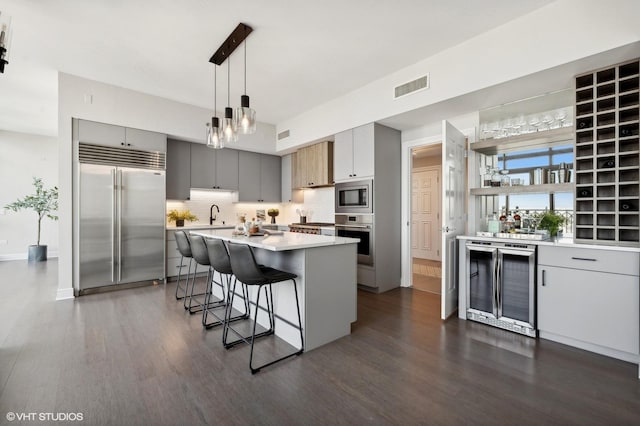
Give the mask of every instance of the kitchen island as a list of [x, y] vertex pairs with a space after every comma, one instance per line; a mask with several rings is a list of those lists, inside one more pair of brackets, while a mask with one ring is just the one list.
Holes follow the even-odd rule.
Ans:
[[[357, 320], [356, 306], [357, 276], [357, 247], [358, 239], [339, 237], [285, 232], [279, 235], [251, 236], [237, 236], [230, 230], [193, 230], [191, 234], [252, 246], [258, 263], [298, 275], [297, 282], [300, 304], [305, 350], [311, 350], [351, 333], [351, 323]], [[274, 306], [276, 316], [276, 335], [297, 348], [300, 344], [298, 331], [288, 323], [297, 324], [294, 293], [291, 283], [281, 283], [273, 286]], [[268, 319], [266, 314], [262, 309], [258, 316], [258, 323], [267, 327]], [[233, 306], [242, 310], [242, 301], [237, 298]], [[221, 297], [221, 291], [218, 286], [213, 292], [217, 297]], [[255, 294], [251, 294], [251, 300], [255, 300]], [[257, 290], [250, 287], [250, 291]]]

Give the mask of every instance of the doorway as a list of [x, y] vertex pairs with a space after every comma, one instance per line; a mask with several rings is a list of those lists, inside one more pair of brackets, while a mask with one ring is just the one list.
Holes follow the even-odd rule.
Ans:
[[440, 181], [442, 173], [442, 143], [436, 143], [411, 148], [411, 254], [412, 258], [411, 267], [411, 287], [417, 290], [424, 291], [440, 295], [441, 291], [441, 220], [440, 216], [441, 206], [441, 186]]

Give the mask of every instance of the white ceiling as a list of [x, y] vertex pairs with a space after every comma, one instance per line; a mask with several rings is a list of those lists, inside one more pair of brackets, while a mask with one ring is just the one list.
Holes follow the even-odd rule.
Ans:
[[[248, 80], [247, 91], [260, 121], [275, 124], [337, 97], [551, 2], [553, 0], [406, 0], [386, 1], [364, 0], [327, 0], [319, 2], [288, 0], [256, 0], [234, 1], [201, 0], [1, 0], [0, 11], [12, 16], [13, 37], [9, 64], [0, 76], [0, 129], [50, 135], [57, 135], [57, 71], [63, 72], [207, 108], [213, 109], [213, 66], [208, 59], [240, 21], [252, 26], [254, 31], [247, 39]], [[231, 104], [237, 107], [242, 89], [242, 50], [231, 56]], [[226, 105], [226, 63], [218, 69], [218, 111]]]

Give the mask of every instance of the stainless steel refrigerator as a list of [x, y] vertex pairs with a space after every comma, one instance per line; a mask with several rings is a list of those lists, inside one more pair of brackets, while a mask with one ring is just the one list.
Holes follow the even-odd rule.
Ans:
[[[78, 294], [96, 291], [102, 287], [164, 279], [165, 217], [165, 184], [164, 153], [162, 153], [162, 167], [152, 160], [145, 168], [116, 166], [107, 164], [91, 164], [95, 162], [118, 162], [126, 164], [129, 153], [122, 151], [121, 155], [102, 160], [96, 155], [87, 156], [86, 152], [118, 149], [80, 144], [79, 182], [79, 273]], [[152, 156], [159, 153], [148, 153]]]

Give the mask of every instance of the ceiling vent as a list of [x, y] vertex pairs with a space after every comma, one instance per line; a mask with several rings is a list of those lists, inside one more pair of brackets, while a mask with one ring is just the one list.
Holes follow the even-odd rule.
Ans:
[[290, 131], [288, 130], [286, 130], [279, 133], [278, 132], [277, 139], [280, 140], [290, 137]]
[[429, 88], [429, 74], [426, 75], [409, 82], [395, 87], [394, 92], [394, 100], [399, 98], [419, 91], [424, 90]]

